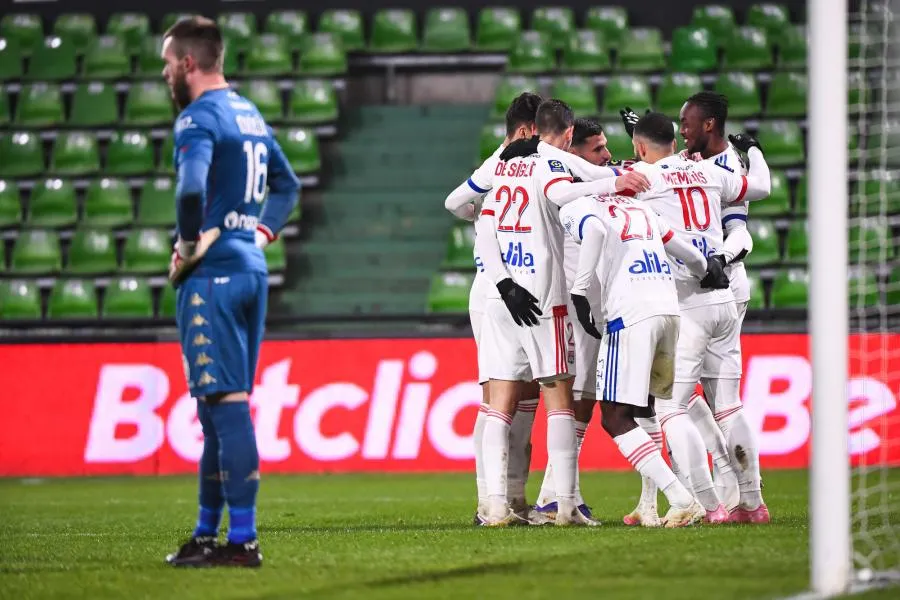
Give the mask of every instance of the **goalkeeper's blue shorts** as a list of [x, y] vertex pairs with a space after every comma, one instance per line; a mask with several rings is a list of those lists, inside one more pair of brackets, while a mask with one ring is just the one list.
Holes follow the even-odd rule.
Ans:
[[177, 306], [176, 318], [182, 349], [185, 372], [191, 396], [198, 397], [252, 390], [261, 342], [263, 338], [268, 292], [267, 274], [259, 273], [241, 273], [228, 276], [206, 277], [192, 276], [179, 286], [176, 296]]

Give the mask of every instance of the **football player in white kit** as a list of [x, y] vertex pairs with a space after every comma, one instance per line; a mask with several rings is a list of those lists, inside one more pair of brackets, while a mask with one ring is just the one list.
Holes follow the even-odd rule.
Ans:
[[[737, 387], [727, 383], [740, 369], [740, 358], [736, 351], [734, 339], [739, 335], [737, 310], [731, 290], [704, 290], [680, 269], [676, 269], [676, 280], [681, 310], [681, 330], [677, 347], [673, 399], [656, 401], [657, 412], [679, 470], [687, 474], [695, 495], [706, 511], [708, 522], [720, 523], [729, 521], [729, 514], [714, 488], [707, 465], [706, 450], [700, 434], [686, 411], [695, 386], [701, 378], [707, 379], [718, 404], [731, 407], [739, 403]], [[651, 113], [640, 118], [634, 129], [634, 148], [640, 160], [632, 169], [646, 174], [651, 181], [651, 191], [637, 195], [659, 213], [676, 232], [687, 237], [710, 261], [714, 260], [725, 266], [721, 256], [724, 243], [722, 224], [732, 214], [745, 214], [744, 200], [762, 199], [769, 194], [771, 184], [767, 165], [759, 148], [748, 148], [752, 166], [747, 176], [732, 173], [709, 162], [692, 162], [674, 154], [675, 140], [671, 121], [661, 113]], [[732, 432], [740, 440], [744, 454], [741, 458], [744, 474], [740, 479], [741, 505], [757, 506], [761, 504], [758, 464], [758, 457], [748, 456], [756, 450], [748, 442], [749, 428], [741, 429], [740, 422]], [[717, 464], [723, 477], [732, 472], [731, 461], [722, 456]]]

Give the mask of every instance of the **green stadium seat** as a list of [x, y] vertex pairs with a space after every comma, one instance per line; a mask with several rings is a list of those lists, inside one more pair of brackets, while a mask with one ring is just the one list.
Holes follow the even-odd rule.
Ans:
[[617, 62], [618, 68], [628, 71], [645, 72], [661, 70], [665, 67], [665, 58], [663, 49], [661, 32], [654, 28], [633, 28], [627, 33], [618, 47]]
[[800, 219], [792, 222], [788, 230], [787, 237], [785, 257], [786, 261], [794, 263], [806, 263], [808, 259], [808, 238], [809, 236], [808, 223], [805, 219]]
[[556, 66], [555, 55], [549, 40], [544, 34], [534, 31], [524, 31], [508, 56], [507, 71], [514, 73], [541, 73], [553, 71]]
[[848, 236], [849, 262], [883, 262], [891, 259], [895, 256], [893, 236], [885, 218], [870, 217], [862, 219], [854, 226], [850, 227]]
[[254, 76], [287, 74], [293, 71], [293, 62], [289, 48], [284, 38], [277, 34], [270, 34], [255, 35], [249, 46], [245, 62], [244, 71]]
[[686, 99], [699, 91], [703, 90], [703, 85], [699, 76], [691, 73], [674, 73], [664, 75], [658, 89], [654, 108], [659, 112], [676, 119], [678, 118], [682, 107]]
[[24, 86], [20, 94], [16, 114], [16, 124], [23, 127], [46, 127], [60, 124], [64, 121], [62, 99], [59, 88], [56, 84], [48, 83], [36, 83]]
[[562, 70], [578, 72], [601, 72], [608, 71], [612, 68], [610, 53], [605, 43], [602, 32], [592, 30], [582, 30], [574, 33], [567, 38], [560, 65]]
[[163, 140], [160, 151], [159, 160], [156, 171], [159, 173], [170, 174], [174, 175], [174, 139], [170, 131]]
[[765, 309], [765, 297], [763, 284], [758, 274], [752, 271], [747, 273], [747, 276], [750, 289], [750, 299], [747, 307], [752, 310]]
[[426, 15], [421, 51], [449, 53], [468, 51], [471, 46], [471, 33], [467, 14], [462, 8], [431, 8]]
[[727, 6], [717, 5], [702, 5], [695, 7], [690, 24], [695, 27], [702, 27], [708, 29], [712, 34], [717, 45], [721, 47], [725, 45], [734, 32], [736, 25], [734, 14], [731, 8]]
[[808, 185], [808, 179], [806, 171], [804, 172], [799, 181], [795, 193], [795, 199], [793, 211], [795, 215], [806, 215], [808, 212], [808, 197], [807, 193]]
[[332, 122], [337, 120], [339, 113], [338, 99], [332, 83], [326, 80], [312, 79], [304, 79], [295, 83], [290, 99], [288, 120], [295, 123], [317, 123]]
[[153, 274], [166, 272], [172, 255], [172, 242], [171, 237], [164, 229], [142, 228], [130, 231], [126, 239], [124, 247], [122, 271], [134, 273]]
[[886, 287], [886, 304], [891, 307], [897, 307], [900, 303], [900, 267], [895, 267], [891, 270]]
[[745, 26], [736, 29], [726, 42], [723, 65], [724, 69], [736, 69], [757, 70], [768, 69], [773, 67], [772, 54], [765, 31], [757, 27]]
[[504, 141], [506, 137], [506, 128], [504, 124], [500, 123], [488, 123], [483, 126], [480, 137], [479, 148], [479, 163], [483, 161], [494, 153], [497, 149]]
[[545, 34], [553, 46], [558, 49], [562, 47], [567, 39], [575, 31], [575, 19], [573, 10], [568, 7], [552, 6], [554, 7], [539, 7], [535, 9], [531, 17], [531, 29]]
[[4, 126], [8, 126], [11, 120], [9, 101], [9, 96], [4, 90], [0, 89], [0, 125]]
[[143, 78], [160, 78], [165, 64], [160, 55], [162, 40], [161, 36], [151, 36], [143, 39], [138, 50], [136, 76]]
[[192, 14], [185, 12], [171, 12], [164, 15], [161, 22], [160, 32], [164, 32], [180, 20], [185, 18], [189, 18], [193, 16]]
[[608, 45], [613, 48], [616, 48], [626, 34], [629, 23], [627, 12], [624, 7], [616, 6], [596, 6], [591, 8], [587, 11], [585, 25], [587, 28], [599, 31], [603, 33]]
[[57, 80], [74, 78], [76, 74], [76, 53], [74, 44], [57, 36], [46, 37], [46, 39], [34, 49], [30, 59], [26, 78], [34, 80]]
[[68, 252], [68, 263], [65, 269], [66, 273], [81, 275], [98, 275], [112, 273], [118, 269], [115, 240], [111, 231], [103, 228], [79, 227], [74, 232]]
[[[20, 200], [18, 188], [14, 181], [4, 180], [0, 179], [0, 228], [6, 228], [12, 226], [18, 226], [22, 220], [22, 206]], [[0, 246], [4, 246], [1, 242]]]
[[780, 251], [778, 234], [773, 222], [765, 219], [750, 218], [747, 223], [747, 228], [753, 240], [753, 250], [745, 257], [744, 262], [749, 266], [769, 265], [780, 262]]
[[773, 169], [770, 171], [771, 187], [771, 194], [765, 199], [752, 202], [750, 209], [750, 214], [751, 218], [763, 216], [768, 217], [787, 215], [791, 214], [790, 193], [788, 181], [786, 175], [783, 171]]
[[292, 223], [297, 222], [302, 220], [302, 202], [298, 200], [288, 217], [287, 222]]
[[875, 174], [866, 174], [862, 180], [854, 183], [853, 189], [850, 200], [850, 212], [851, 216], [895, 215], [900, 214], [900, 180], [885, 174], [873, 173]]
[[747, 15], [747, 24], [758, 27], [766, 31], [769, 37], [773, 40], [780, 36], [784, 29], [790, 25], [790, 17], [787, 9], [784, 5], [768, 3], [756, 4], [750, 6]]
[[758, 137], [765, 152], [766, 159], [768, 164], [776, 167], [798, 165], [805, 162], [805, 157], [803, 141], [803, 137], [798, 124], [792, 121], [776, 120], [778, 121], [764, 121], [759, 124]]
[[15, 41], [0, 37], [0, 81], [20, 79], [24, 73], [22, 54], [20, 49]]
[[410, 52], [416, 50], [418, 46], [418, 35], [415, 15], [411, 10], [403, 9], [381, 9], [376, 12], [373, 19], [369, 48], [370, 52], [383, 53], [397, 53]]
[[427, 300], [427, 311], [431, 313], [465, 313], [468, 306], [468, 298], [474, 275], [454, 272], [437, 274], [433, 276]]
[[508, 52], [515, 44], [522, 29], [521, 17], [517, 9], [509, 7], [485, 7], [480, 10], [477, 23], [475, 45], [477, 50], [485, 52]]
[[871, 307], [878, 305], [880, 296], [878, 283], [874, 274], [863, 269], [850, 269], [848, 275], [848, 303], [851, 308]]
[[779, 36], [777, 40], [778, 52], [778, 67], [784, 69], [805, 69], [807, 62], [807, 29], [805, 25], [794, 25], [785, 28]]
[[769, 85], [766, 111], [766, 115], [770, 117], [799, 117], [806, 114], [807, 106], [807, 77], [805, 73], [787, 72], [779, 72], [774, 75]]
[[104, 173], [111, 175], [136, 175], [149, 173], [153, 171], [154, 165], [153, 146], [146, 133], [138, 131], [118, 131], [113, 134], [107, 150]]
[[149, 18], [146, 14], [131, 12], [120, 12], [111, 15], [106, 28], [106, 33], [116, 36], [123, 40], [126, 47], [131, 54], [136, 54], [140, 49], [145, 39], [149, 36], [151, 31]]
[[266, 246], [264, 250], [264, 255], [269, 272], [275, 272], [284, 271], [286, 267], [286, 252], [284, 238], [279, 238]]
[[6, 243], [0, 245], [0, 272], [6, 272]]
[[603, 123], [603, 129], [608, 141], [607, 147], [614, 160], [628, 160], [634, 157], [634, 152], [632, 138], [629, 136], [620, 120]]
[[73, 43], [79, 52], [83, 51], [90, 45], [97, 33], [96, 23], [93, 15], [85, 13], [66, 13], [57, 17], [54, 23], [53, 31], [53, 35], [65, 38]]
[[158, 316], [173, 319], [175, 318], [177, 310], [177, 298], [175, 290], [172, 286], [168, 285], [162, 288], [162, 292], [160, 296]]
[[759, 89], [755, 78], [751, 73], [734, 71], [722, 73], [718, 76], [714, 86], [715, 91], [725, 95], [728, 99], [728, 113], [729, 117], [740, 119], [759, 115], [762, 111]]
[[117, 100], [115, 88], [110, 84], [102, 82], [78, 83], [73, 96], [71, 112], [68, 125], [78, 127], [96, 127], [113, 125], [119, 121]]
[[276, 82], [272, 80], [260, 79], [255, 79], [244, 82], [240, 89], [241, 95], [251, 101], [257, 108], [267, 123], [271, 124], [281, 121], [283, 117], [283, 109], [282, 94]]
[[671, 45], [671, 52], [668, 65], [670, 70], [676, 71], [697, 73], [716, 70], [718, 63], [717, 47], [710, 32], [706, 28], [686, 27], [680, 27], [673, 30]]
[[133, 209], [130, 189], [124, 180], [112, 178], [102, 178], [93, 181], [89, 184], [84, 201], [84, 212], [82, 222], [85, 226], [105, 228], [116, 228], [129, 225], [133, 220]]
[[276, 138], [295, 173], [305, 174], [318, 172], [321, 168], [321, 159], [317, 137], [309, 130], [301, 128], [285, 128], [277, 131]]
[[448, 239], [447, 250], [442, 266], [446, 270], [471, 271], [474, 267], [474, 253], [475, 231], [473, 225], [468, 223], [457, 222], [452, 228]]
[[225, 43], [226, 49], [238, 54], [245, 52], [249, 48], [251, 40], [255, 35], [257, 30], [256, 15], [250, 12], [225, 12], [218, 14], [217, 21]]
[[165, 83], [158, 81], [145, 81], [134, 83], [129, 91], [125, 104], [124, 124], [128, 126], [146, 126], [170, 124], [175, 116], [171, 95], [168, 87]]
[[335, 34], [342, 41], [343, 47], [346, 51], [353, 51], [362, 50], [365, 46], [363, 17], [358, 10], [336, 9], [330, 9], [323, 12], [319, 19], [317, 31]]
[[124, 277], [113, 280], [106, 289], [101, 315], [106, 318], [140, 318], [153, 316], [153, 304], [151, 290], [146, 280], [129, 277]]
[[39, 136], [33, 133], [21, 132], [12, 132], [10, 133], [0, 133], [0, 178], [11, 178], [33, 176], [43, 172], [45, 168], [42, 145]]
[[808, 274], [805, 270], [792, 269], [779, 272], [774, 279], [771, 292], [771, 307], [780, 309], [784, 308], [793, 309], [806, 308], [808, 304], [809, 284]]
[[335, 34], [325, 33], [310, 34], [305, 49], [301, 52], [299, 65], [301, 73], [305, 75], [322, 76], [334, 76], [346, 74], [348, 67], [348, 59], [339, 39]]
[[620, 75], [611, 77], [604, 90], [603, 115], [619, 115], [619, 111], [626, 106], [630, 107], [641, 116], [652, 104], [649, 85], [646, 79], [640, 76]]
[[522, 75], [507, 75], [501, 79], [495, 91], [494, 102], [490, 118], [496, 121], [503, 120], [508, 109], [512, 101], [521, 94], [525, 92], [539, 93], [539, 86], [536, 79]]
[[23, 229], [16, 240], [13, 250], [11, 264], [12, 271], [18, 274], [39, 275], [55, 273], [59, 271], [61, 266], [61, 254], [58, 235], [55, 231], [40, 229]]
[[9, 40], [14, 40], [24, 53], [27, 54], [40, 45], [44, 37], [43, 25], [40, 16], [36, 14], [16, 13], [9, 13], [4, 15], [0, 21], [0, 35]]
[[123, 40], [113, 35], [104, 35], [96, 38], [85, 53], [83, 64], [83, 73], [86, 78], [93, 78], [115, 79], [129, 76], [131, 68], [130, 56]]
[[19, 280], [11, 280], [9, 281], [0, 281], [0, 320], [35, 319], [40, 319], [42, 315], [40, 293], [35, 281]]
[[48, 299], [47, 314], [47, 319], [69, 319], [96, 318], [98, 314], [97, 296], [93, 283], [80, 279], [60, 279], [55, 282]]
[[555, 79], [551, 88], [551, 97], [562, 100], [570, 106], [577, 116], [592, 116], [598, 114], [597, 94], [593, 83], [590, 78], [579, 76], [567, 76]]
[[168, 177], [155, 177], [147, 180], [143, 185], [138, 206], [136, 223], [145, 226], [174, 226], [176, 222], [176, 206], [174, 198], [174, 184], [172, 179]]
[[292, 10], [272, 11], [267, 17], [264, 26], [265, 32], [281, 35], [291, 47], [301, 47], [305, 41], [306, 36], [309, 32], [309, 27], [307, 15], [304, 11]]
[[32, 191], [29, 203], [28, 225], [41, 228], [54, 228], [71, 226], [77, 221], [77, 209], [75, 189], [70, 181], [54, 178], [48, 178], [36, 185]]

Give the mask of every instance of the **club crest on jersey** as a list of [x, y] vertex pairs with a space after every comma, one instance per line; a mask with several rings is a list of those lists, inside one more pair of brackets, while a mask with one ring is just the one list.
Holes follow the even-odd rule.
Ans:
[[636, 275], [643, 274], [652, 274], [656, 273], [661, 274], [671, 275], [671, 268], [669, 264], [666, 260], [661, 260], [657, 253], [643, 250], [643, 259], [635, 260], [629, 268], [629, 272]]
[[547, 161], [551, 172], [566, 173], [566, 168], [560, 160], [552, 159]]
[[178, 119], [175, 124], [174, 131], [176, 135], [180, 133], [186, 129], [192, 128], [196, 128], [198, 126], [192, 122], [192, 117], [188, 115]]
[[535, 272], [534, 267], [534, 258], [532, 253], [524, 251], [522, 242], [515, 243], [511, 241], [503, 258], [504, 263], [511, 267], [525, 268], [530, 269], [531, 273]]

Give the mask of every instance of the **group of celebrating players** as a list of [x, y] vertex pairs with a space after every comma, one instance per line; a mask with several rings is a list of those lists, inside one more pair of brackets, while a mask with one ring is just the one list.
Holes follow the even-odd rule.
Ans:
[[[740, 332], [749, 298], [749, 283], [741, 260], [753, 249], [746, 223], [749, 202], [767, 197], [771, 186], [769, 170], [757, 141], [746, 133], [725, 138], [727, 98], [703, 91], [686, 100], [680, 115], [680, 131], [688, 150], [676, 154], [675, 126], [666, 115], [650, 112], [641, 117], [627, 107], [620, 113], [633, 142], [636, 159], [613, 164], [601, 126], [589, 119], [577, 119], [565, 103], [525, 92], [512, 101], [506, 116], [507, 137], [491, 156], [446, 198], [445, 207], [459, 218], [474, 222], [476, 275], [470, 292], [469, 311], [478, 353], [478, 370], [483, 396], [474, 431], [478, 501], [475, 524], [493, 527], [519, 524], [598, 525], [579, 490], [578, 456], [596, 402], [600, 404], [602, 426], [643, 479], [638, 507], [623, 519], [627, 525], [676, 528], [696, 523], [769, 523], [769, 513], [762, 497], [757, 443], [738, 396], [742, 371]], [[537, 503], [532, 508], [524, 493], [530, 465], [532, 425], [541, 394], [546, 408], [548, 463]], [[661, 489], [671, 508], [659, 518], [657, 496]], [[662, 456], [664, 433], [671, 467]]]

